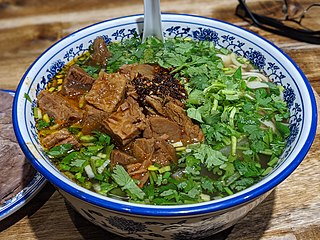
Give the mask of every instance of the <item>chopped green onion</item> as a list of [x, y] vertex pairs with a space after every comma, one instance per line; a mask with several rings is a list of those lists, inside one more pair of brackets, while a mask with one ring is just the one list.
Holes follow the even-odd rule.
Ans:
[[274, 152], [270, 149], [266, 149], [261, 151], [260, 152], [260, 153], [266, 155], [270, 155], [270, 157], [273, 153]]
[[237, 108], [235, 107], [233, 107], [230, 113], [229, 119], [229, 123], [231, 127], [234, 127], [234, 118], [237, 111]]
[[83, 135], [80, 137], [80, 141], [83, 142], [90, 143], [96, 141], [96, 138], [94, 136], [88, 135]]
[[228, 187], [224, 187], [224, 189], [228, 195], [233, 195], [233, 194], [232, 190]]
[[27, 99], [31, 104], [32, 102], [32, 101], [30, 97], [27, 93], [24, 93], [24, 98]]
[[90, 165], [88, 165], [84, 167], [84, 169], [86, 173], [89, 178], [94, 178], [95, 176], [95, 175]]
[[218, 100], [216, 99], [214, 99], [212, 110], [215, 111], [217, 110], [218, 106]]
[[46, 112], [43, 116], [43, 120], [47, 123], [50, 123], [50, 119], [47, 113]]
[[172, 146], [176, 148], [184, 146], [182, 145], [184, 144], [180, 141], [178, 142], [172, 143]]
[[165, 172], [163, 175], [163, 178], [166, 179], [168, 179], [171, 175], [172, 174], [168, 171], [169, 172]]
[[148, 168], [149, 171], [155, 171], [159, 170], [159, 168], [153, 165], [150, 165]]
[[159, 173], [162, 173], [167, 172], [171, 170], [171, 167], [168, 165], [169, 166], [165, 166], [159, 169]]
[[110, 160], [106, 160], [101, 166], [97, 168], [97, 172], [100, 174], [102, 174], [102, 173], [106, 167], [107, 167], [110, 162]]
[[231, 153], [234, 157], [236, 155], [237, 143], [237, 138], [235, 136], [231, 136]]
[[262, 172], [262, 176], [264, 176], [271, 172], [272, 171], [272, 167], [269, 167]]
[[185, 151], [186, 149], [186, 147], [179, 147], [177, 148], [176, 149], [177, 152]]
[[200, 198], [204, 201], [210, 201], [210, 196], [206, 194], [200, 194]]
[[271, 159], [267, 164], [268, 166], [272, 167], [278, 162], [279, 158], [277, 157], [275, 157]]

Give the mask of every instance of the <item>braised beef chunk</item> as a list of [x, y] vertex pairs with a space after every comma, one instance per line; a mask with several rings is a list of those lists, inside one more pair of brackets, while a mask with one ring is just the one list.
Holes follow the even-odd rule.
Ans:
[[137, 185], [141, 188], [142, 188], [144, 184], [148, 181], [149, 177], [148, 167], [152, 164], [151, 163], [149, 160], [146, 160], [141, 163], [137, 163], [128, 165], [126, 166], [128, 174], [134, 179], [139, 181]]
[[109, 114], [92, 106], [88, 104], [83, 108], [84, 112], [84, 116], [81, 122], [82, 129], [82, 133], [85, 134], [91, 134], [93, 130], [103, 131], [103, 123], [102, 125], [103, 119], [106, 119], [109, 115]]
[[132, 97], [128, 97], [117, 109], [117, 111], [112, 113], [108, 119], [104, 120], [104, 125], [107, 131], [114, 139], [117, 143], [121, 145], [125, 145], [132, 141], [135, 138], [139, 136], [145, 127], [145, 117], [139, 105]]
[[167, 117], [171, 120], [175, 122], [184, 129], [184, 134], [186, 135], [186, 139], [184, 139], [188, 141], [182, 141], [187, 143], [202, 142], [204, 139], [204, 135], [199, 126], [193, 123], [191, 119], [187, 116], [185, 110], [181, 107], [176, 104], [172, 101], [170, 101], [165, 104], [165, 110]]
[[136, 100], [138, 100], [139, 96], [136, 91], [134, 85], [133, 85], [130, 83], [128, 83], [127, 86], [126, 96], [129, 97], [129, 96], [135, 99]]
[[163, 104], [163, 99], [154, 95], [150, 96], [146, 96], [145, 100], [146, 102], [147, 108], [150, 113], [154, 115], [155, 114], [161, 115], [162, 116], [166, 116], [166, 113]]
[[69, 124], [77, 121], [81, 119], [83, 115], [82, 110], [75, 106], [73, 101], [72, 101], [60, 94], [55, 92], [51, 94], [48, 90], [43, 90], [38, 96], [38, 105], [42, 112], [46, 113], [51, 117], [55, 118], [55, 123], [62, 124]]
[[80, 146], [80, 145], [76, 138], [66, 129], [62, 129], [58, 131], [51, 134], [47, 136], [41, 140], [41, 144], [46, 148], [49, 149], [55, 146], [63, 144], [68, 144], [66, 143], [72, 144], [75, 148], [79, 148]]
[[120, 101], [122, 101], [125, 95], [126, 86], [127, 80], [126, 76], [118, 73], [109, 74], [103, 73], [99, 77], [94, 83], [91, 89], [85, 97], [86, 101], [88, 102], [97, 108], [106, 112], [107, 113], [111, 113], [115, 110], [118, 105]]
[[[168, 97], [165, 99], [160, 98], [156, 96], [146, 96], [146, 102], [148, 111], [150, 115], [158, 114], [163, 117], [158, 116], [150, 117], [149, 119], [148, 126], [144, 132], [144, 136], [148, 138], [152, 137], [159, 137], [159, 135], [169, 136], [167, 140], [173, 140], [179, 137], [182, 138], [178, 141], [182, 141], [184, 144], [197, 142], [201, 142], [204, 140], [204, 136], [199, 126], [193, 123], [191, 119], [187, 115], [185, 111], [180, 102], [175, 99]], [[176, 134], [179, 132], [178, 129], [180, 129], [180, 134], [178, 135], [174, 135], [170, 134], [174, 128]], [[169, 125], [171, 130], [166, 131], [166, 129], [169, 129]], [[166, 127], [162, 126], [166, 125]], [[176, 136], [176, 138], [173, 137]]]
[[63, 82], [62, 87], [61, 93], [64, 95], [71, 97], [81, 95], [89, 91], [90, 90], [95, 79], [93, 78], [83, 70], [83, 69], [76, 65], [72, 65], [69, 70], [67, 75]]
[[184, 123], [191, 120], [186, 114], [184, 109], [170, 101], [166, 103], [164, 107], [164, 111], [166, 112], [166, 116], [171, 120], [177, 123], [178, 125], [183, 126], [186, 124]]
[[118, 150], [112, 150], [110, 159], [111, 161], [111, 165], [114, 166], [118, 164], [125, 166], [125, 165], [137, 163], [139, 161], [132, 156], [122, 151]]
[[120, 73], [127, 74], [132, 81], [135, 78], [139, 75], [148, 79], [153, 79], [155, 72], [155, 67], [151, 65], [145, 64], [128, 64], [121, 66], [119, 70]]
[[154, 139], [138, 138], [133, 143], [131, 147], [132, 155], [141, 162], [148, 159], [150, 160], [154, 152], [154, 147], [155, 141]]
[[166, 140], [173, 142], [177, 142], [182, 140], [184, 137], [183, 129], [176, 123], [164, 117], [158, 116], [149, 116], [147, 120], [147, 126], [144, 132], [143, 133], [143, 137], [148, 138], [158, 138]]
[[163, 166], [169, 165], [170, 163], [171, 162], [172, 162], [176, 163], [178, 159], [177, 157], [175, 148], [170, 144], [166, 141], [161, 139], [159, 139], [155, 141], [155, 151], [152, 157], [152, 162], [157, 163]]
[[107, 48], [107, 46], [103, 38], [102, 37], [98, 37], [94, 40], [93, 45], [93, 50], [92, 59], [92, 63], [97, 65], [104, 66], [106, 63], [106, 59], [110, 57], [111, 57], [111, 53]]
[[135, 158], [139, 160], [139, 162], [142, 162], [146, 160], [150, 160], [153, 163], [157, 163], [164, 166], [170, 164], [170, 162], [176, 162], [177, 160], [176, 152], [174, 147], [166, 141], [162, 139], [157, 139], [153, 138], [149, 139], [143, 138], [137, 138], [133, 143], [131, 148], [132, 154]]

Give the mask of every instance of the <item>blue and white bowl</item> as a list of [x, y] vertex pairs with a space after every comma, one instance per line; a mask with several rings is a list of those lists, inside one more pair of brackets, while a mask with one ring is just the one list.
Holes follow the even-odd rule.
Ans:
[[283, 96], [289, 107], [290, 113], [290, 129], [291, 133], [284, 152], [279, 162], [272, 172], [258, 183], [247, 189], [228, 197], [221, 199], [197, 204], [173, 206], [153, 206], [130, 203], [106, 197], [85, 189], [75, 184], [58, 171], [45, 154], [39, 142], [34, 122], [32, 107], [36, 105], [36, 98], [38, 94], [61, 68], [75, 57], [85, 52], [97, 36], [103, 36], [106, 42], [123, 40], [132, 37], [136, 31], [139, 35], [143, 26], [143, 15], [127, 16], [98, 23], [80, 30], [62, 39], [46, 51], [32, 64], [23, 77], [16, 92], [13, 113], [14, 127], [19, 143], [27, 157], [36, 169], [47, 178], [79, 213], [93, 223], [109, 231], [123, 236], [144, 239], [185, 239], [209, 236], [233, 225], [266, 198], [269, 193], [281, 182], [292, 173], [301, 162], [309, 150], [316, 132], [317, 114], [315, 98], [307, 79], [299, 68], [287, 55], [274, 45], [257, 35], [236, 26], [217, 20], [196, 16], [173, 14], [163, 14], [162, 19], [165, 38], [183, 37], [212, 41], [218, 47], [223, 47], [249, 59], [273, 81], [285, 89]]

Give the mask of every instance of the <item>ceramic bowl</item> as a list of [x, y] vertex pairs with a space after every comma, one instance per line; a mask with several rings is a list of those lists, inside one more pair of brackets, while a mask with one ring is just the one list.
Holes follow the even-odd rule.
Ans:
[[163, 31], [166, 38], [182, 37], [211, 41], [218, 47], [223, 47], [249, 59], [274, 82], [282, 86], [285, 90], [283, 96], [288, 105], [290, 112], [290, 129], [291, 133], [284, 151], [279, 162], [271, 173], [258, 183], [247, 189], [228, 197], [204, 203], [174, 206], [154, 206], [130, 203], [105, 197], [80, 187], [61, 174], [50, 161], [44, 152], [38, 140], [32, 108], [36, 105], [36, 98], [38, 94], [61, 68], [75, 57], [85, 52], [97, 36], [103, 36], [106, 42], [123, 40], [132, 37], [136, 32], [140, 35], [143, 28], [143, 15], [127, 16], [98, 23], [75, 32], [59, 41], [43, 53], [30, 67], [21, 80], [16, 92], [13, 112], [14, 128], [20, 145], [27, 157], [36, 169], [52, 183], [65, 198], [80, 214], [93, 223], [109, 231], [122, 236], [144, 239], [188, 239], [209, 236], [233, 225], [266, 198], [272, 189], [290, 175], [301, 162], [309, 150], [316, 132], [317, 113], [315, 99], [307, 79], [295, 63], [282, 51], [273, 44], [257, 35], [228, 23], [213, 19], [196, 16], [175, 14], [162, 14]]

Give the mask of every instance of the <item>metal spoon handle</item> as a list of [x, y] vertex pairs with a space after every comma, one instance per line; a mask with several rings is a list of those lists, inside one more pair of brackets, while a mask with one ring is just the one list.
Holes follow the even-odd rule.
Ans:
[[144, 42], [148, 36], [153, 36], [163, 41], [163, 36], [161, 20], [160, 1], [161, 0], [144, 0], [144, 28], [142, 41]]

